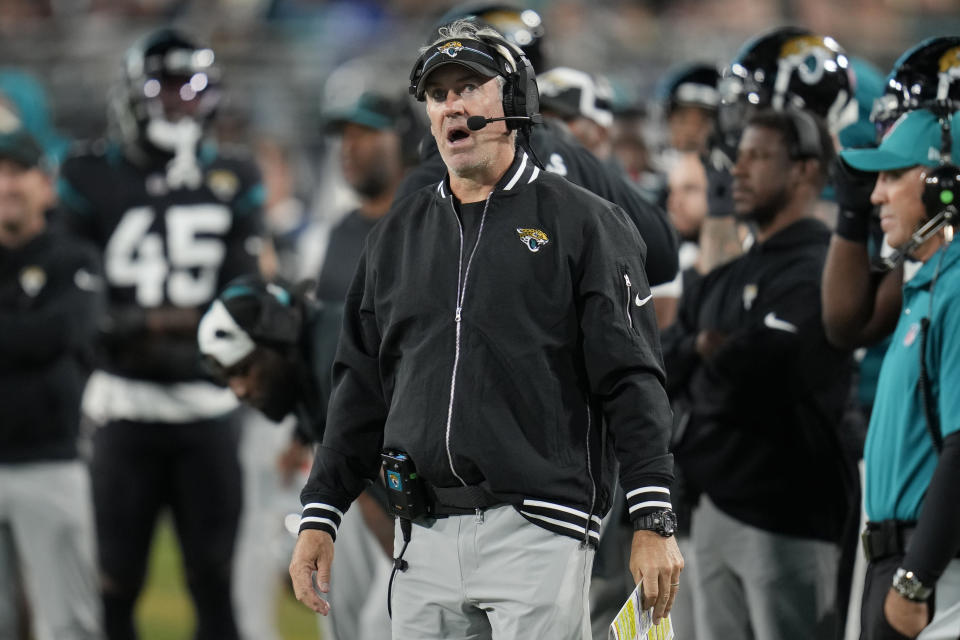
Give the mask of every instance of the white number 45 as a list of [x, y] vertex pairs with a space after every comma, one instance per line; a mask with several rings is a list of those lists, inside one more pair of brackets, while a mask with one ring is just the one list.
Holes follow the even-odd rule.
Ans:
[[195, 306], [207, 302], [215, 295], [218, 272], [225, 254], [225, 246], [221, 236], [229, 230], [232, 221], [230, 210], [225, 206], [213, 204], [171, 206], [165, 213], [166, 239], [157, 231], [149, 231], [156, 215], [152, 207], [146, 206], [133, 208], [125, 213], [106, 246], [104, 267], [107, 278], [111, 285], [120, 287], [131, 286], [136, 288], [137, 303], [144, 307], [156, 307], [164, 302], [164, 294], [176, 306]]

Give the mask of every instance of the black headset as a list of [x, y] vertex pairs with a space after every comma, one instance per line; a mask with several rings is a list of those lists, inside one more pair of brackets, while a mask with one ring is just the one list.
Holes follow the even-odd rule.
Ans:
[[[516, 130], [540, 121], [539, 106], [539, 93], [532, 64], [519, 47], [498, 36], [477, 34], [472, 34], [458, 39], [479, 41], [497, 53], [500, 70], [506, 81], [503, 88], [503, 104], [504, 116], [509, 119], [505, 121], [508, 130]], [[410, 93], [416, 96], [416, 88], [420, 81], [426, 62], [435, 52], [432, 44], [417, 60], [410, 75]]]
[[256, 300], [259, 311], [253, 325], [248, 327], [243, 327], [255, 342], [286, 346], [298, 344], [302, 323], [302, 311], [294, 301], [291, 292], [281, 285], [273, 282], [266, 282], [256, 277], [246, 276], [232, 281], [218, 297], [222, 302], [241, 297], [251, 297]]
[[940, 165], [926, 172], [924, 178], [924, 191], [922, 197], [928, 219], [934, 219], [937, 215], [944, 213], [950, 223], [955, 222], [960, 204], [960, 169], [952, 161], [952, 152], [951, 109], [944, 104], [945, 108], [931, 109], [938, 117], [940, 122], [942, 135], [940, 157]]

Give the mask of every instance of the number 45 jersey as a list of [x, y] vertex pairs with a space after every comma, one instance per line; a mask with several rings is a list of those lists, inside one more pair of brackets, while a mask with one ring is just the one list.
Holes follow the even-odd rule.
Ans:
[[222, 153], [213, 145], [202, 146], [198, 158], [199, 173], [192, 182], [171, 187], [167, 179], [167, 158], [134, 163], [117, 143], [101, 142], [68, 158], [62, 167], [58, 187], [60, 224], [94, 242], [103, 252], [104, 273], [108, 286], [109, 309], [102, 326], [98, 371], [91, 377], [84, 403], [85, 410], [95, 418], [182, 422], [214, 416], [234, 407], [231, 392], [206, 382], [196, 344], [196, 320], [226, 282], [237, 276], [257, 271], [261, 244], [264, 191], [257, 168], [247, 158]]

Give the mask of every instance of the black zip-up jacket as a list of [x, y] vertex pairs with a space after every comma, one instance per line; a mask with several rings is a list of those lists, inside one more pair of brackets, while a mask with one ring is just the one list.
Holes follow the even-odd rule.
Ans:
[[[323, 529], [335, 537], [342, 513], [378, 471], [382, 448], [406, 451], [425, 480], [438, 487], [482, 486], [540, 527], [586, 541], [598, 539], [600, 518], [608, 510], [615, 457], [634, 517], [668, 506], [673, 462], [668, 450], [671, 415], [665, 389], [658, 335], [643, 264], [645, 246], [634, 226], [620, 208], [534, 165], [521, 151], [475, 219], [460, 222], [447, 179], [401, 200], [372, 231], [347, 299], [343, 330], [334, 367], [334, 386], [324, 439], [301, 497], [304, 507], [301, 528]], [[476, 230], [465, 238], [464, 227]]]
[[332, 382], [332, 368], [343, 316], [343, 304], [308, 300], [303, 303], [304, 322], [298, 347], [299, 354], [297, 383], [299, 388], [299, 400], [296, 406], [296, 414], [298, 422], [296, 434], [303, 443], [321, 442], [323, 436]]
[[66, 234], [44, 232], [18, 249], [0, 248], [0, 408], [0, 463], [76, 459], [81, 395], [89, 367], [87, 352], [95, 336], [97, 318], [102, 309], [104, 286], [95, 249]]
[[[707, 495], [723, 511], [743, 522], [776, 533], [826, 540], [838, 540], [855, 491], [855, 468], [841, 446], [842, 413], [849, 390], [851, 356], [828, 345], [821, 322], [820, 279], [831, 232], [819, 221], [805, 218], [783, 229], [742, 256], [713, 271], [682, 294], [677, 322], [662, 334], [670, 395], [688, 403], [691, 411], [682, 437], [674, 451], [686, 481]], [[695, 343], [699, 331], [713, 329], [726, 333], [728, 337], [711, 359], [704, 361], [696, 354]]]
[[[675, 278], [678, 268], [678, 238], [663, 209], [647, 200], [622, 172], [601, 161], [579, 143], [565, 127], [551, 118], [546, 118], [543, 124], [531, 127], [531, 146], [548, 171], [564, 177], [570, 181], [621, 207], [630, 217], [648, 248], [645, 267], [648, 282], [653, 285], [669, 282]], [[425, 186], [439, 182], [447, 172], [434, 137], [428, 133], [422, 143], [421, 163], [407, 174], [395, 197], [397, 202]]]

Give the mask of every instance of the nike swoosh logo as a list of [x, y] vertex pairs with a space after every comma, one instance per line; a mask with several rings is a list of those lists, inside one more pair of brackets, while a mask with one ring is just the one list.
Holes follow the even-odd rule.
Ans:
[[776, 317], [775, 312], [770, 311], [764, 318], [764, 325], [772, 329], [793, 333], [797, 333], [798, 329], [796, 325]]
[[641, 299], [639, 293], [635, 296], [634, 302], [636, 306], [641, 307], [645, 304], [652, 299], [653, 295], [651, 292], [646, 298]]

